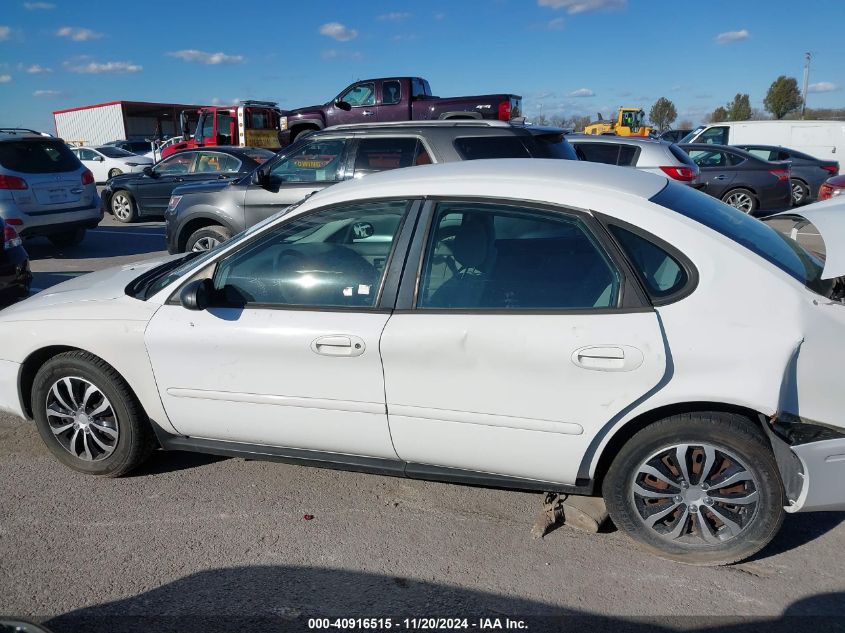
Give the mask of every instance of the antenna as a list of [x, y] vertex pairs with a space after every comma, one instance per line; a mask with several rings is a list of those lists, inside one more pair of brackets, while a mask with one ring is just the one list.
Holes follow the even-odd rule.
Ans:
[[803, 81], [802, 103], [801, 112], [802, 121], [805, 117], [806, 104], [809, 81], [810, 66], [812, 55], [810, 52], [805, 52], [805, 61]]

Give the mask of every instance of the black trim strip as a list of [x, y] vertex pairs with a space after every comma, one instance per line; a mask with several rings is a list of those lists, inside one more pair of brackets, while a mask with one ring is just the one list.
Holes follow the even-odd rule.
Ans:
[[506, 489], [588, 495], [593, 494], [594, 486], [590, 480], [580, 479], [573, 485], [518, 478], [460, 469], [405, 462], [398, 460], [260, 445], [218, 440], [202, 439], [170, 435], [153, 422], [154, 430], [161, 446], [164, 450], [184, 451], [294, 464], [315, 467], [460, 484]]

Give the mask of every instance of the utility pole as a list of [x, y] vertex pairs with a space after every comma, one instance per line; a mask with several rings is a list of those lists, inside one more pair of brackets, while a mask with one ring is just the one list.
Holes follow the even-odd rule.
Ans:
[[803, 120], [805, 116], [806, 104], [809, 81], [810, 64], [812, 55], [809, 51], [805, 55], [805, 61], [803, 81], [802, 103], [801, 112], [801, 119]]

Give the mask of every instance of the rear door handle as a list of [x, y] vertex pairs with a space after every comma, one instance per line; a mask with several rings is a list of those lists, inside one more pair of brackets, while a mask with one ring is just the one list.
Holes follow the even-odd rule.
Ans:
[[725, 180], [726, 178], [727, 177], [723, 174], [721, 174], [714, 177], [715, 180]]
[[316, 339], [311, 343], [311, 348], [315, 353], [327, 356], [340, 357], [352, 357], [359, 356], [364, 353], [366, 347], [363, 340], [359, 337], [348, 335], [326, 335]]
[[375, 113], [376, 112], [365, 110], [361, 112], [363, 116], [373, 116]]
[[599, 371], [628, 371], [638, 368], [643, 362], [643, 353], [635, 347], [612, 345], [602, 345], [600, 346], [591, 346], [579, 348], [572, 353], [571, 359], [574, 364], [584, 369]]

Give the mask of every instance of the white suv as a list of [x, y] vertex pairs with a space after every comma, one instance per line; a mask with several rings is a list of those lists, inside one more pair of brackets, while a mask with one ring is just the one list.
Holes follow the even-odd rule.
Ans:
[[0, 216], [23, 237], [46, 236], [57, 246], [73, 245], [82, 241], [86, 229], [96, 227], [104, 216], [91, 171], [85, 168], [62, 140], [44, 136], [31, 130], [0, 128]]

